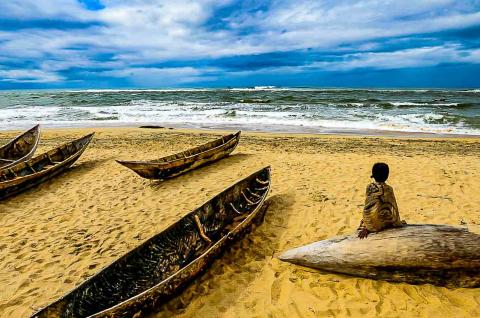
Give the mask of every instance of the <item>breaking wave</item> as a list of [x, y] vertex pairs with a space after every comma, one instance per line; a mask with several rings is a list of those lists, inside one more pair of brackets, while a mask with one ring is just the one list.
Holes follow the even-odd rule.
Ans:
[[27, 127], [38, 122], [51, 127], [157, 124], [196, 127], [231, 127], [254, 130], [301, 131], [315, 132], [336, 131], [358, 131], [373, 130], [480, 135], [480, 90], [377, 90], [355, 89], [281, 88], [267, 87], [217, 89], [179, 89], [131, 90], [31, 91], [9, 91], [0, 93], [0, 129]]

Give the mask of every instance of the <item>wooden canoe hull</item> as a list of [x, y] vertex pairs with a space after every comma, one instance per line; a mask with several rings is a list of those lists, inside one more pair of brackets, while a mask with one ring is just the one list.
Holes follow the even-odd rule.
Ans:
[[235, 149], [239, 142], [240, 138], [240, 131], [235, 134], [224, 136], [216, 140], [183, 152], [182, 152], [156, 160], [148, 161], [125, 161], [117, 160], [118, 163], [132, 170], [142, 177], [149, 179], [157, 179], [162, 180], [172, 178], [207, 164], [221, 159], [228, 156]]
[[39, 124], [29, 130], [18, 136], [5, 145], [0, 148], [0, 170], [8, 168], [13, 166], [19, 163], [27, 160], [31, 158], [34, 154], [36, 150], [39, 143], [40, 135]]
[[280, 255], [278, 259], [296, 264], [328, 271], [362, 277], [397, 282], [404, 282], [412, 284], [423, 284], [428, 283], [440, 286], [453, 287], [480, 287], [480, 235], [470, 232], [466, 229], [443, 225], [409, 225], [370, 234], [367, 238], [362, 240], [355, 235], [341, 237], [320, 241], [307, 245], [289, 250]]
[[[105, 268], [60, 299], [36, 313], [32, 317], [139, 317], [176, 295], [196, 277], [208, 268], [215, 259], [226, 249], [229, 244], [247, 233], [262, 222], [267, 206], [265, 201], [270, 187], [270, 168], [267, 167], [234, 184], [160, 233], [156, 235]], [[204, 227], [206, 235], [212, 239], [213, 243], [209, 244], [202, 239], [194, 220], [196, 216]], [[248, 200], [243, 198], [243, 194], [247, 193], [248, 188], [258, 195], [256, 203], [249, 208]], [[257, 184], [257, 178], [269, 182]], [[231, 202], [239, 211], [229, 207]], [[246, 210], [239, 215], [243, 205]]]
[[[27, 161], [18, 164], [13, 167], [0, 171], [0, 199], [4, 199], [19, 193], [44, 182], [60, 174], [66, 170], [80, 157], [87, 147], [93, 137], [93, 133], [88, 135], [37, 156]], [[60, 160], [58, 163], [50, 165], [44, 169], [37, 172], [33, 172], [32, 168], [39, 167], [49, 158]], [[63, 154], [59, 151], [63, 149]], [[14, 173], [17, 177], [13, 178]]]

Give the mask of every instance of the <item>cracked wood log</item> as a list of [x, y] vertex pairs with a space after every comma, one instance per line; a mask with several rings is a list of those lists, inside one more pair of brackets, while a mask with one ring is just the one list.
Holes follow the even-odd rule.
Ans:
[[454, 227], [445, 225], [424, 225], [418, 224], [385, 230], [377, 233], [372, 233], [365, 239], [361, 240], [354, 235], [332, 238], [289, 250], [280, 255], [279, 259], [287, 262], [332, 272], [374, 279], [415, 284], [421, 284], [428, 283], [440, 286], [453, 287], [480, 287], [480, 235], [470, 232], [465, 228]]

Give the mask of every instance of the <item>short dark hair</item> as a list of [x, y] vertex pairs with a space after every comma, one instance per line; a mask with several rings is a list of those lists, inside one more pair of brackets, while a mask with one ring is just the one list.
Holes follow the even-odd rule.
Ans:
[[380, 182], [384, 182], [388, 179], [389, 173], [389, 167], [386, 163], [378, 162], [379, 163], [375, 163], [372, 168], [372, 176], [370, 176], [376, 180], [374, 181]]

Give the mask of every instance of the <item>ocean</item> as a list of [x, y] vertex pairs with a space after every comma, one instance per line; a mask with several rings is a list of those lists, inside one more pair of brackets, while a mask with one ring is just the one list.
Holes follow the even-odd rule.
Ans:
[[77, 90], [0, 91], [0, 130], [24, 129], [39, 123], [46, 127], [125, 126], [156, 125], [170, 127], [238, 129], [253, 131], [372, 134], [395, 133], [416, 133], [480, 135], [480, 89], [460, 90], [447, 90], [357, 89], [277, 88], [273, 87], [257, 87], [253, 88], [126, 90]]

